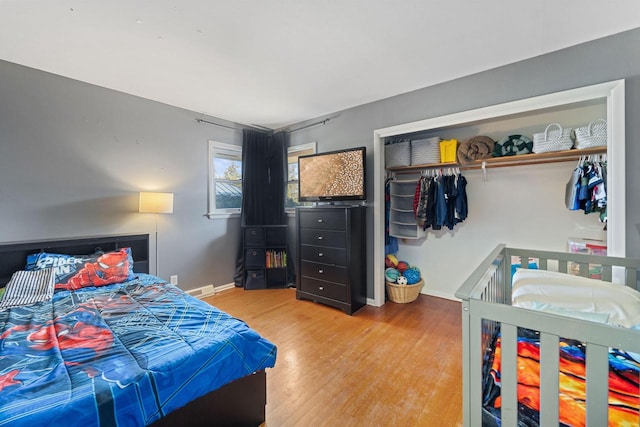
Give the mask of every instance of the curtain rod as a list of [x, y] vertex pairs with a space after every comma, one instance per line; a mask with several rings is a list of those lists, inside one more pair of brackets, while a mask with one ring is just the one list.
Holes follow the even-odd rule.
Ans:
[[254, 129], [262, 131], [267, 131], [275, 133], [282, 131], [290, 133], [296, 132], [305, 129], [315, 126], [325, 124], [337, 116], [329, 117], [319, 121], [302, 126], [297, 128], [291, 129], [282, 128], [278, 129], [272, 129], [265, 127], [257, 125], [242, 125], [242, 127], [234, 126], [230, 126], [220, 123], [218, 123], [199, 118], [194, 119], [199, 123], [205, 123], [234, 130], [242, 130], [245, 128]]
[[199, 118], [194, 119], [199, 123], [204, 123], [213, 125], [230, 129], [238, 131], [241, 131], [245, 129], [253, 129], [263, 131], [268, 129], [266, 128], [261, 128], [253, 126], [243, 125], [230, 126], [225, 124], [219, 123], [214, 122]]
[[329, 117], [331, 118], [326, 118], [320, 121], [305, 125], [297, 128], [291, 129], [280, 129], [276, 131], [285, 131], [289, 133], [297, 132], [298, 131], [311, 127], [319, 125], [323, 125], [330, 121], [333, 117]]

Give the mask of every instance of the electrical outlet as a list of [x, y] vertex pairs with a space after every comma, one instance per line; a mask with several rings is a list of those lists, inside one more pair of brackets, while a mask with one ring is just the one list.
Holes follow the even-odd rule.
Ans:
[[178, 276], [176, 275], [171, 275], [170, 278], [170, 283], [174, 285], [177, 285], [178, 283]]

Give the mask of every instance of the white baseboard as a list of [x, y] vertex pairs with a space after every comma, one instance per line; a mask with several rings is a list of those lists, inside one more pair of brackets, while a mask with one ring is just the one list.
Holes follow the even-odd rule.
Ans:
[[[461, 300], [450, 294], [431, 291], [427, 290], [425, 291], [423, 287], [423, 291], [422, 290], [421, 294], [450, 300], [458, 302], [461, 302]], [[378, 306], [375, 304], [375, 300], [371, 298], [367, 298], [367, 305], [374, 306]]]
[[234, 282], [226, 284], [217, 286], [214, 288], [216, 294], [220, 292], [234, 288], [235, 288], [235, 284]]
[[202, 299], [219, 293], [226, 290], [234, 288], [236, 284], [232, 283], [216, 286], [215, 287], [211, 284], [201, 287], [193, 289], [186, 290], [185, 292], [197, 298]]
[[423, 293], [422, 294], [431, 296], [450, 300], [458, 302], [461, 302], [461, 300], [457, 298], [453, 295], [448, 293], [436, 292], [438, 291], [425, 290], [424, 287], [421, 293]]
[[205, 286], [193, 289], [186, 290], [185, 292], [192, 296], [202, 299], [209, 296], [214, 295], [216, 292], [216, 287], [215, 289], [213, 285], [207, 285]]

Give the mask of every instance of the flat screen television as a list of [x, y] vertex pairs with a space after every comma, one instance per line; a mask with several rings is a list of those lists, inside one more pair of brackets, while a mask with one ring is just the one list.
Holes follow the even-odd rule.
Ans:
[[365, 168], [366, 160], [366, 147], [361, 147], [353, 148], [302, 156], [298, 157], [299, 189], [299, 201], [306, 202], [361, 201], [366, 200]]

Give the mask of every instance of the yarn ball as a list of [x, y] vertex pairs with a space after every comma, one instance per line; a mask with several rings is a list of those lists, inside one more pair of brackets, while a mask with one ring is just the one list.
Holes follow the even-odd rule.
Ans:
[[406, 277], [402, 276], [399, 276], [397, 279], [397, 284], [400, 285], [407, 285], [408, 281]]
[[402, 273], [407, 270], [409, 269], [409, 265], [407, 262], [403, 261], [399, 261], [396, 268]]
[[407, 279], [407, 283], [412, 285], [418, 283], [420, 280], [420, 272], [412, 268], [407, 270], [403, 273], [403, 277]]
[[395, 283], [399, 276], [400, 276], [400, 272], [396, 269], [391, 267], [385, 270], [385, 280], [391, 283]]
[[396, 268], [398, 264], [398, 260], [395, 255], [391, 254], [387, 254], [385, 257], [385, 266], [388, 268]]

